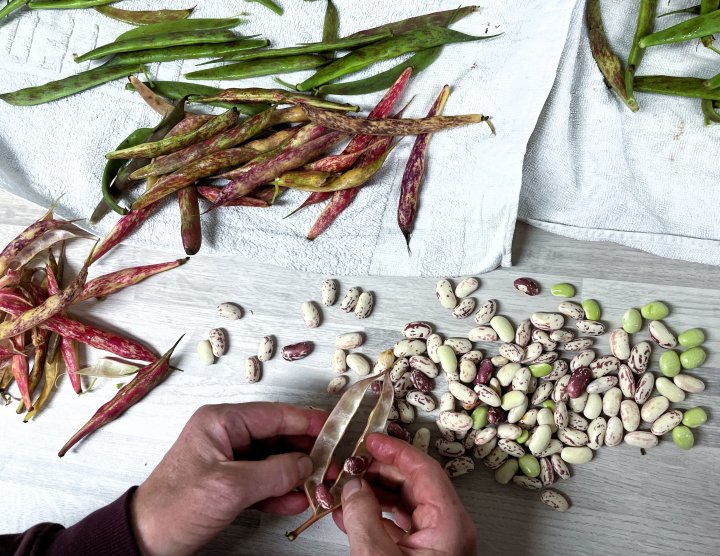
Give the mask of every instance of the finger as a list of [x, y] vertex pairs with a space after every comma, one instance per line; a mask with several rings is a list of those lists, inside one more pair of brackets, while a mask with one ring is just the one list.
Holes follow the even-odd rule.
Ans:
[[252, 507], [263, 512], [268, 513], [287, 516], [301, 513], [307, 509], [309, 505], [306, 495], [300, 492], [292, 492], [282, 496], [270, 498], [260, 501]]
[[388, 533], [382, 518], [380, 505], [368, 483], [361, 479], [352, 478], [346, 483], [342, 492], [342, 519], [348, 538], [350, 546], [363, 547], [365, 553], [374, 554], [386, 554], [390, 555], [399, 553], [394, 540]]
[[392, 520], [387, 518], [382, 518], [382, 524], [387, 534], [392, 540], [395, 545], [399, 542], [405, 537], [407, 533], [401, 528]]
[[261, 461], [237, 461], [220, 463], [232, 479], [232, 483], [235, 489], [240, 509], [244, 509], [265, 499], [283, 496], [295, 488], [312, 473], [313, 466], [312, 461], [307, 455], [298, 453], [278, 454]]

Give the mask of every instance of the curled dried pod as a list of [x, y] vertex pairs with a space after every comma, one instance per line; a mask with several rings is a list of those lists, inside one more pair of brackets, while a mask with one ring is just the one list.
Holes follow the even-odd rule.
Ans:
[[540, 287], [535, 281], [530, 278], [526, 277], [522, 277], [516, 279], [513, 283], [514, 287], [519, 291], [527, 295], [532, 296], [538, 295], [540, 291]]

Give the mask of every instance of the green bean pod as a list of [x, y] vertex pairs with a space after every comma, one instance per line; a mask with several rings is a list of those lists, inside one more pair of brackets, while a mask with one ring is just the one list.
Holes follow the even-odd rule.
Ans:
[[720, 87], [720, 74], [716, 74], [716, 75], [709, 79], [703, 82], [703, 86], [706, 88], [711, 90]]
[[[720, 0], [701, 0], [700, 9], [700, 14], [706, 14], [716, 10], [720, 7]], [[705, 47], [711, 47], [714, 39], [713, 36], [705, 36], [701, 37], [701, 41]]]
[[[587, 29], [592, 55], [598, 67], [611, 87], [629, 109], [634, 112], [638, 110], [639, 106], [636, 100], [628, 95], [622, 65], [619, 59], [611, 50], [604, 31], [600, 6], [600, 0], [588, 0], [586, 6], [586, 14]], [[642, 48], [642, 42], [642, 38], [640, 42]]]
[[177, 151], [192, 144], [205, 140], [235, 125], [238, 119], [238, 112], [233, 108], [209, 121], [197, 130], [190, 133], [165, 138], [161, 140], [111, 152], [105, 156], [109, 159], [122, 158], [126, 159], [137, 158], [151, 158]]
[[177, 46], [208, 43], [220, 43], [236, 41], [240, 38], [231, 31], [223, 30], [211, 30], [209, 31], [189, 31], [163, 34], [113, 42], [101, 46], [74, 58], [76, 63], [97, 59], [124, 52], [131, 52], [148, 49], [158, 49]]
[[688, 77], [681, 77], [658, 75], [651, 76], [636, 76], [635, 81], [635, 91], [642, 92], [669, 95], [713, 100], [714, 101], [720, 101], [720, 89], [708, 89], [704, 84], [706, 81], [700, 78]]
[[[327, 0], [327, 2], [323, 25], [322, 40], [323, 43], [331, 43], [337, 40], [339, 36], [339, 15], [336, 7], [331, 0]], [[329, 58], [334, 58], [335, 54], [334, 50], [327, 52], [326, 56]]]
[[28, 106], [40, 104], [66, 97], [119, 78], [128, 76], [143, 71], [142, 66], [131, 65], [125, 66], [97, 67], [56, 81], [52, 81], [40, 86], [31, 87], [0, 95], [0, 99], [13, 105]]
[[325, 66], [308, 79], [297, 85], [298, 91], [306, 91], [311, 90], [342, 76], [359, 71], [372, 64], [377, 62], [394, 58], [410, 52], [452, 43], [482, 40], [497, 36], [497, 34], [480, 37], [467, 35], [447, 28], [430, 26], [425, 28], [415, 30], [359, 48]]
[[645, 50], [639, 46], [639, 42], [642, 37], [652, 33], [653, 32], [657, 9], [657, 0], [641, 0], [639, 5], [636, 29], [631, 50], [628, 58], [627, 67], [625, 71], [625, 79], [626, 91], [628, 98], [635, 100], [633, 93], [633, 82], [634, 76], [641, 62]]
[[373, 34], [384, 31], [389, 31], [394, 35], [402, 34], [412, 30], [425, 27], [429, 25], [434, 25], [444, 27], [456, 22], [481, 9], [479, 6], [468, 6], [455, 9], [431, 13], [385, 24], [378, 27], [367, 29], [351, 34], [347, 38]]
[[663, 13], [657, 17], [664, 17], [674, 15], [686, 14], [697, 15], [701, 14], [701, 7], [698, 3], [698, 5], [687, 8], [679, 9]]
[[93, 9], [99, 13], [112, 19], [133, 25], [145, 25], [170, 22], [188, 18], [192, 13], [195, 8], [171, 10], [165, 9], [148, 11], [136, 10], [128, 10], [117, 8], [110, 6], [98, 6]]
[[79, 9], [105, 5], [117, 2], [117, 0], [31, 0], [28, 4], [29, 9]]
[[640, 47], [645, 48], [652, 46], [682, 42], [711, 35], [720, 31], [720, 9], [706, 14], [697, 16], [670, 27], [643, 37], [639, 42]]
[[283, 8], [278, 5], [277, 3], [272, 0], [244, 0], [247, 2], [255, 2], [269, 9], [278, 15], [282, 16], [284, 12]]
[[30, 0], [10, 0], [0, 11], [0, 20], [8, 16], [15, 11], [27, 5]]
[[333, 174], [328, 172], [309, 170], [298, 170], [288, 172], [280, 176], [273, 181], [274, 184], [283, 187], [295, 188], [306, 187], [316, 187], [323, 191], [325, 190], [322, 187]]
[[720, 123], [720, 114], [718, 114], [713, 105], [713, 101], [709, 99], [701, 99], [701, 110], [702, 110], [706, 126], [710, 125], [711, 122], [716, 123]]
[[314, 55], [296, 55], [276, 58], [269, 58], [230, 64], [208, 69], [191, 72], [184, 75], [185, 78], [192, 80], [230, 80], [293, 72], [316, 68], [326, 63], [325, 58]]
[[434, 47], [436, 48], [427, 49], [420, 51], [404, 62], [394, 67], [380, 73], [360, 80], [337, 83], [330, 83], [322, 86], [317, 89], [318, 94], [349, 95], [361, 95], [375, 92], [389, 88], [402, 74], [408, 68], [412, 68], [414, 76], [431, 65], [439, 56], [443, 47]]
[[[127, 214], [128, 211], [117, 203], [110, 191], [111, 184], [126, 161], [118, 159], [107, 161], [103, 172], [101, 184], [102, 195], [105, 202], [112, 210], [122, 215]], [[150, 128], [140, 128], [132, 132], [132, 133], [118, 145], [117, 149], [123, 149], [137, 145], [146, 141], [154, 130]]]
[[151, 36], [164, 35], [170, 33], [196, 31], [204, 31], [229, 29], [237, 26], [242, 23], [243, 19], [236, 17], [230, 18], [195, 18], [182, 21], [162, 22], [147, 25], [129, 30], [116, 37], [115, 41], [122, 41]]
[[106, 65], [139, 64], [214, 57], [221, 56], [263, 47], [267, 45], [268, 41], [264, 39], [246, 39], [230, 42], [177, 46], [165, 48], [155, 48], [121, 53], [113, 57]]

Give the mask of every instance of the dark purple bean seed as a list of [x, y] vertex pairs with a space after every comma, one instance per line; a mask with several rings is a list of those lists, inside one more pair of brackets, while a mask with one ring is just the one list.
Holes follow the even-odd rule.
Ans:
[[366, 457], [362, 456], [354, 456], [346, 459], [343, 468], [346, 473], [353, 476], [356, 476], [364, 473], [368, 466], [368, 461]]
[[494, 368], [492, 363], [490, 359], [483, 359], [478, 365], [477, 369], [477, 373], [474, 382], [476, 384], [487, 384], [491, 378]]
[[393, 437], [398, 438], [407, 442], [410, 442], [410, 434], [401, 424], [396, 421], [390, 421], [387, 425], [387, 434]]
[[532, 296], [538, 295], [540, 291], [540, 287], [535, 281], [530, 278], [525, 277], [521, 277], [514, 281], [514, 287], [519, 291], [527, 295]]
[[585, 393], [587, 385], [593, 380], [593, 374], [589, 367], [580, 367], [573, 372], [566, 387], [566, 392], [569, 397], [574, 399], [580, 397]]
[[316, 487], [315, 493], [315, 497], [317, 501], [320, 506], [327, 510], [331, 509], [335, 505], [334, 498], [329, 489], [323, 482]]
[[502, 408], [498, 407], [491, 407], [488, 411], [487, 418], [489, 423], [494, 424], [500, 424], [506, 422], [507, 418], [507, 414]]

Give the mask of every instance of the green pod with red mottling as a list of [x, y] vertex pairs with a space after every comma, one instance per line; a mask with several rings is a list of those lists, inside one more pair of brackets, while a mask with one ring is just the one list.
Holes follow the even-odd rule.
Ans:
[[202, 242], [202, 235], [199, 205], [197, 190], [194, 186], [188, 186], [178, 191], [178, 202], [181, 219], [181, 236], [184, 250], [186, 254], [191, 256], [199, 252]]
[[[48, 343], [50, 336], [50, 331], [37, 327], [32, 332], [32, 341], [34, 348], [34, 352], [32, 368], [29, 374], [28, 391], [31, 398], [39, 385], [44, 375], [45, 367], [45, 363], [48, 358]], [[16, 409], [16, 413], [21, 415], [25, 410], [25, 405], [22, 400]]]
[[707, 99], [715, 101], [720, 101], [720, 89], [710, 89], [705, 86], [706, 81], [701, 78], [668, 76], [662, 75], [635, 76], [635, 91], [642, 92], [696, 98]]
[[242, 39], [216, 44], [212, 43], [175, 46], [164, 48], [155, 48], [121, 53], [114, 56], [104, 65], [111, 66], [122, 64], [140, 64], [159, 63], [171, 61], [197, 59], [231, 55], [260, 48], [269, 45], [268, 41], [264, 39]]
[[[264, 208], [270, 206], [268, 201], [255, 197], [245, 196], [223, 206], [236, 206], [257, 207]], [[221, 188], [210, 186], [198, 186], [197, 189], [199, 194], [204, 198], [212, 203], [215, 203], [221, 194]], [[269, 191], [274, 192], [273, 187]]]
[[59, 458], [64, 456], [66, 452], [81, 440], [106, 424], [118, 418], [128, 409], [143, 398], [171, 373], [170, 358], [175, 348], [183, 337], [181, 337], [162, 357], [150, 364], [138, 370], [134, 378], [119, 390], [111, 400], [99, 408], [93, 416], [61, 449], [58, 454]]
[[27, 413], [23, 420], [26, 423], [36, 415], [45, 404], [55, 388], [56, 381], [59, 374], [61, 359], [57, 353], [53, 357], [46, 360], [43, 371], [45, 379], [41, 392], [34, 404], [33, 408]]
[[401, 34], [406, 32], [431, 25], [444, 27], [460, 20], [475, 12], [480, 10], [480, 6], [467, 6], [454, 9], [425, 14], [381, 25], [377, 27], [365, 29], [354, 33], [345, 38], [353, 38], [361, 36], [371, 35], [383, 32], [388, 31], [395, 35]]
[[[11, 360], [10, 369], [13, 377], [16, 383], [25, 407], [28, 411], [32, 409], [32, 402], [30, 398], [29, 387], [29, 370], [27, 357], [23, 355], [13, 355]], [[23, 333], [11, 339], [11, 340], [16, 351], [24, 351], [25, 347], [25, 338]]]
[[207, 69], [195, 71], [184, 74], [185, 79], [196, 80], [233, 80], [270, 75], [283, 74], [317, 68], [327, 62], [324, 57], [308, 54], [306, 55], [296, 55], [271, 58], [264, 58], [223, 65]]
[[305, 95], [279, 89], [247, 88], [230, 88], [213, 95], [191, 98], [190, 101], [204, 103], [210, 102], [247, 103], [268, 103], [275, 104], [308, 105], [331, 110], [350, 111], [358, 112], [359, 106], [328, 101], [309, 95]]
[[96, 261], [130, 235], [158, 208], [158, 203], [154, 203], [146, 206], [139, 210], [133, 210], [129, 213], [121, 217], [112, 229], [100, 242], [96, 247], [92, 262]]
[[15, 258], [25, 249], [41, 238], [47, 232], [64, 227], [68, 223], [53, 218], [53, 211], [49, 210], [46, 214], [34, 223], [30, 225], [7, 244], [0, 254], [0, 277], [9, 268]]
[[332, 175], [331, 173], [318, 171], [306, 170], [296, 170], [284, 174], [275, 179], [273, 183], [279, 186], [293, 188], [297, 188], [302, 186], [317, 187], [322, 187]]
[[[611, 87], [629, 109], [634, 112], [638, 110], [639, 106], [636, 100], [628, 96], [623, 69], [620, 60], [611, 50], [604, 30], [601, 13], [600, 0], [588, 0], [586, 6], [586, 14], [587, 29], [592, 55], [598, 67]], [[637, 43], [644, 49], [642, 39]]]
[[164, 9], [160, 10], [127, 10], [109, 6], [98, 6], [93, 9], [99, 13], [112, 19], [134, 25], [146, 25], [160, 23], [164, 23], [186, 19], [192, 14], [194, 8], [173, 10]]

